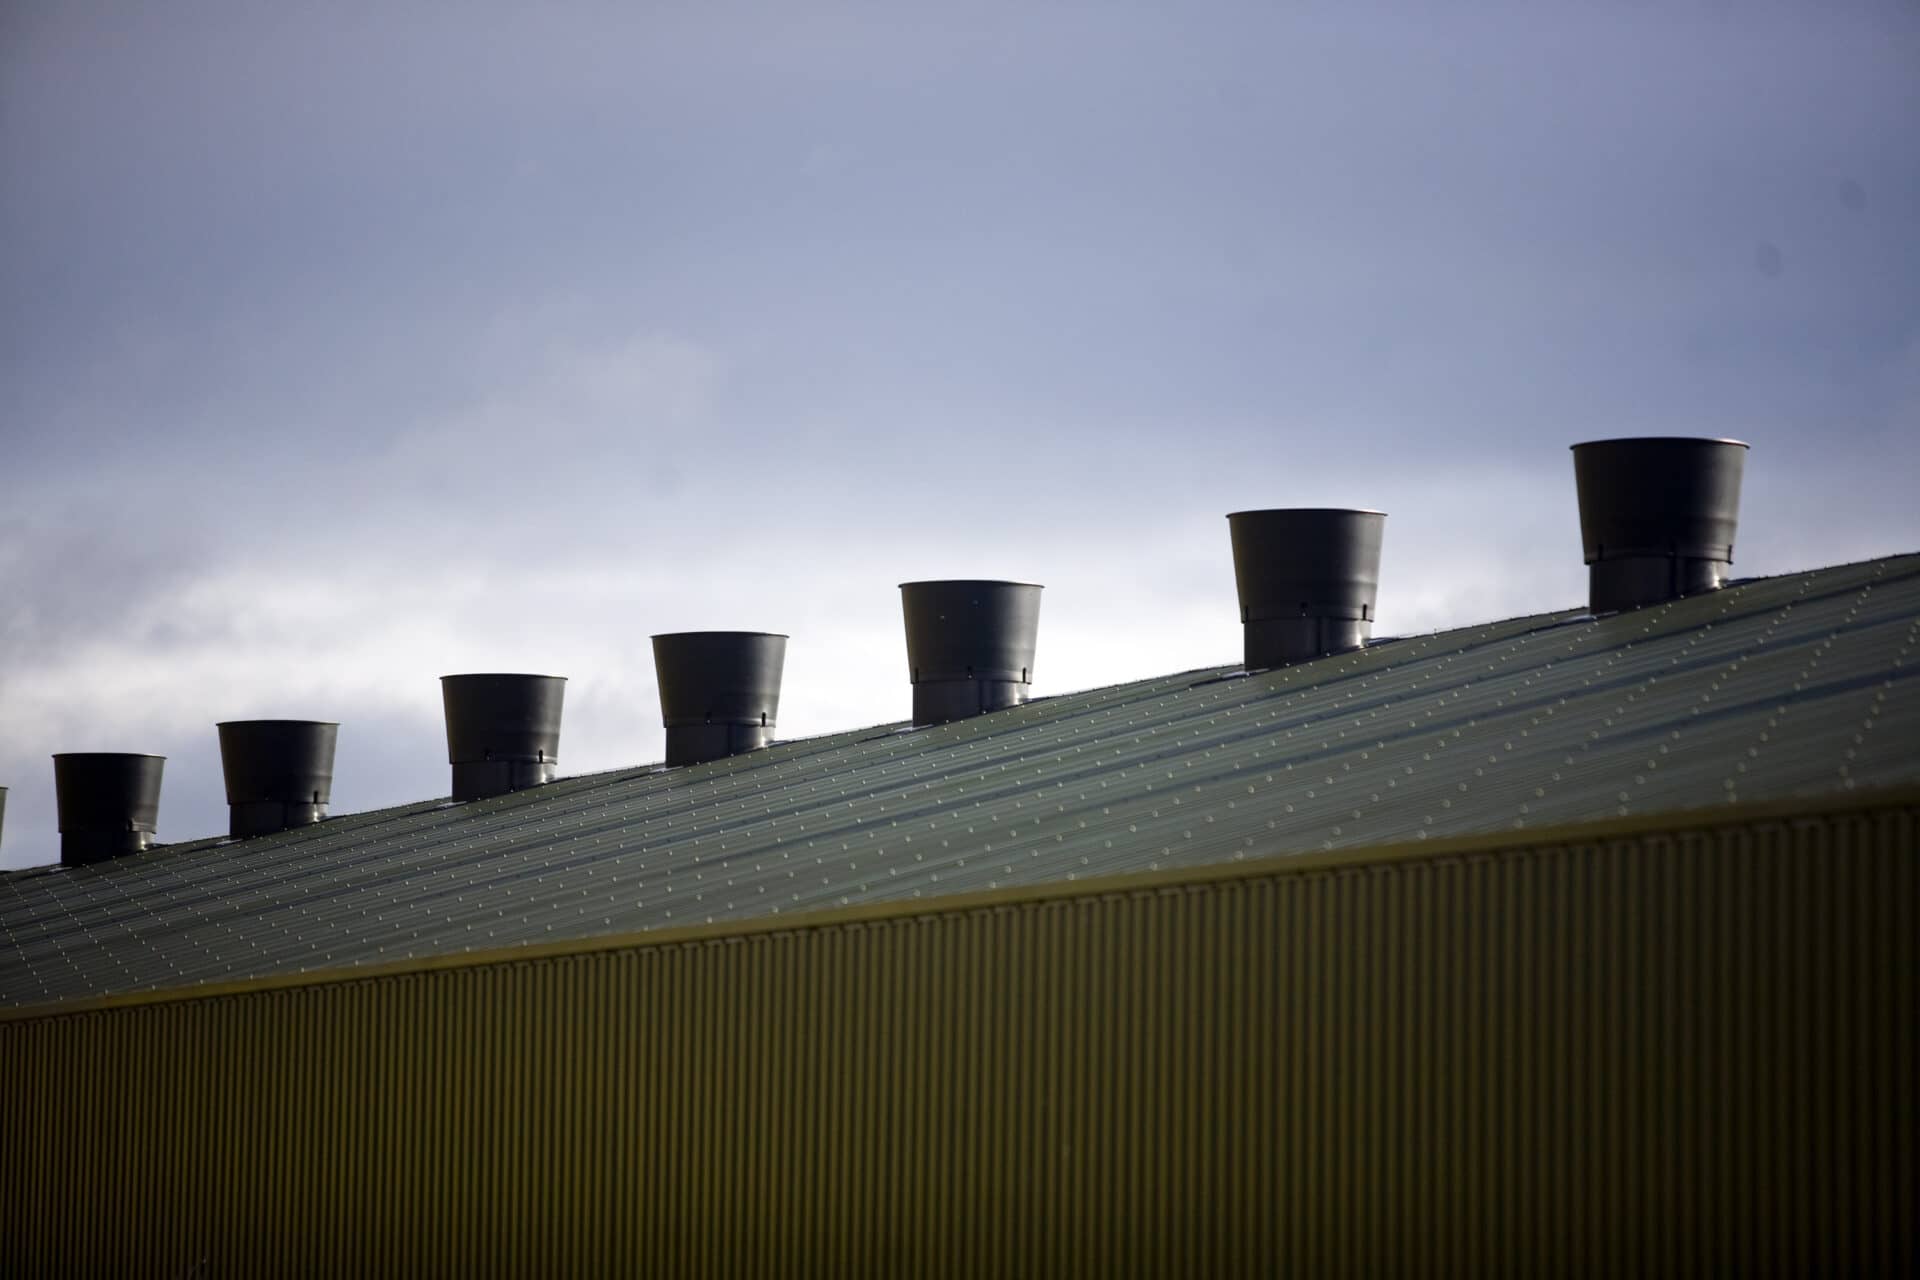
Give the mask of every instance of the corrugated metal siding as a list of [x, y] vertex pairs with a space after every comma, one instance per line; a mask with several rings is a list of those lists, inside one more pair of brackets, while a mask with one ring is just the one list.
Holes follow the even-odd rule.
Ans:
[[1916, 1260], [1916, 812], [1912, 794], [1847, 810], [1477, 852], [1349, 858], [968, 908], [163, 1000], [0, 1021], [0, 1111], [7, 1191], [0, 1199], [0, 1269], [10, 1274], [437, 1274], [1175, 1274], [1517, 1271], [1911, 1272]]

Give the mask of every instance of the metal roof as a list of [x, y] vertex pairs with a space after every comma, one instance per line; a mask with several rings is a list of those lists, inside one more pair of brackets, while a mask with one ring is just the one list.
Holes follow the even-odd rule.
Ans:
[[0, 875], [0, 1004], [18, 1005], [625, 932], [1290, 853], [1502, 830], [1920, 781], [1920, 554], [1736, 584], [1713, 594], [1595, 619], [1581, 613], [1537, 616], [1377, 643], [1359, 652], [1249, 675], [1224, 666], [1071, 694], [941, 727], [888, 726], [796, 741], [709, 765], [611, 771], [464, 805], [437, 801], [330, 819], [311, 828], [241, 841], [203, 840], [91, 867], [34, 869]]

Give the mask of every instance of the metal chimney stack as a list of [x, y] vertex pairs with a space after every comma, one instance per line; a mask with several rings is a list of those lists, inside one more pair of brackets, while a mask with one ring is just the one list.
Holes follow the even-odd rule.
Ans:
[[763, 748], [772, 742], [777, 717], [787, 638], [784, 634], [737, 631], [703, 631], [653, 635], [652, 640], [662, 717], [666, 732], [666, 763], [670, 766], [697, 764]]
[[1385, 513], [1373, 510], [1304, 508], [1244, 511], [1228, 514], [1244, 639], [1244, 664], [1249, 669], [1267, 668], [1358, 649], [1370, 639], [1374, 620]]
[[565, 683], [565, 677], [531, 674], [481, 673], [441, 676], [453, 799], [457, 801], [480, 799], [545, 784], [556, 776]]
[[57, 818], [61, 837], [61, 862], [67, 866], [82, 865], [145, 851], [151, 846], [155, 834], [165, 756], [122, 753], [66, 753], [54, 755]]
[[920, 726], [943, 723], [1023, 704], [1029, 699], [1035, 655], [1042, 585], [998, 580], [935, 580], [900, 584], [913, 696], [913, 724]]
[[0, 785], [0, 846], [4, 845], [4, 822], [7, 793], [8, 789]]
[[1730, 578], [1744, 464], [1749, 446], [1737, 440], [1693, 438], [1621, 438], [1572, 445], [1585, 562], [1589, 565], [1589, 608], [1594, 614], [1634, 608], [1718, 589]]
[[227, 797], [230, 808], [230, 835], [239, 838], [272, 833], [321, 821], [327, 816], [338, 727], [336, 723], [295, 720], [224, 721], [217, 725]]

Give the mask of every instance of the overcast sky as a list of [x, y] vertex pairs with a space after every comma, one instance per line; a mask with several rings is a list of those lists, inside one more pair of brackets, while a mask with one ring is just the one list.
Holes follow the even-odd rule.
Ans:
[[896, 583], [924, 576], [1012, 577], [1045, 582], [1037, 694], [1236, 660], [1239, 640], [1224, 512], [1253, 506], [1362, 505], [1388, 509], [1379, 632], [1391, 635], [1579, 604], [1585, 593], [1567, 444], [1617, 434], [1732, 435], [1752, 442], [1736, 570], [1766, 575], [1920, 547], [1920, 5], [1859, 3], [817, 4], [113, 4], [12, 0], [0, 7], [0, 785], [10, 786], [0, 865], [57, 857], [50, 752], [83, 749], [166, 753], [163, 840], [225, 831], [214, 721], [263, 715], [340, 720], [336, 813], [446, 794], [438, 674], [515, 669], [570, 676], [561, 766], [570, 773], [658, 760], [662, 739], [647, 636], [666, 629], [745, 628], [791, 632], [780, 734], [802, 736], [904, 717], [909, 701]]

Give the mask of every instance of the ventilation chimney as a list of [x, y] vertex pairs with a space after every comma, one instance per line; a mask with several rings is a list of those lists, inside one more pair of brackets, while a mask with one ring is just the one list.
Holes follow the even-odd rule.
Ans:
[[456, 801], [480, 799], [544, 784], [556, 775], [565, 678], [545, 675], [484, 673], [441, 676], [453, 796]]
[[4, 826], [5, 808], [8, 788], [0, 785], [0, 847], [4, 842]]
[[1626, 438], [1574, 444], [1573, 449], [1584, 556], [1589, 568], [1589, 607], [1594, 614], [1634, 608], [1720, 588], [1729, 579], [1747, 444], [1733, 440], [1690, 438]]
[[148, 850], [155, 834], [165, 756], [119, 753], [66, 753], [53, 755], [62, 863], [73, 867]]
[[787, 637], [782, 634], [728, 631], [657, 634], [652, 640], [663, 723], [666, 730], [666, 763], [671, 766], [698, 764], [769, 746], [776, 724]]
[[316, 823], [327, 817], [338, 724], [295, 720], [224, 721], [217, 725], [227, 797], [230, 808], [230, 835], [236, 838], [267, 834]]
[[1228, 514], [1244, 639], [1244, 664], [1250, 671], [1360, 649], [1372, 635], [1385, 512], [1357, 509], [1269, 509]]
[[994, 580], [935, 580], [900, 584], [913, 695], [913, 724], [920, 726], [949, 722], [1028, 702], [1034, 662], [1042, 585]]

